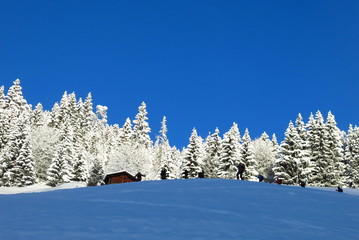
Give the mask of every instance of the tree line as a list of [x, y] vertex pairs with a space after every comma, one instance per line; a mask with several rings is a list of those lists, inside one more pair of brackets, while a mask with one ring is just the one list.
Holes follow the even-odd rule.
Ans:
[[104, 174], [124, 170], [134, 173], [143, 172], [148, 180], [160, 179], [161, 170], [166, 169], [170, 179], [182, 178], [182, 174], [186, 169], [190, 178], [194, 178], [204, 171], [205, 177], [233, 179], [236, 177], [237, 165], [241, 162], [246, 165], [244, 179], [250, 181], [258, 181], [258, 174], [264, 175], [266, 182], [272, 182], [276, 179], [281, 179], [284, 184], [294, 185], [300, 182], [317, 186], [335, 186], [339, 185], [358, 188], [359, 184], [359, 127], [350, 125], [347, 132], [341, 131], [337, 126], [334, 115], [329, 112], [325, 121], [319, 110], [305, 124], [300, 113], [295, 122], [289, 122], [283, 142], [278, 143], [275, 134], [270, 138], [265, 132], [257, 139], [251, 139], [248, 128], [241, 135], [236, 122], [222, 136], [218, 128], [203, 139], [194, 128], [189, 139], [189, 145], [181, 150], [171, 146], [167, 137], [167, 120], [165, 116], [161, 124], [161, 130], [154, 141], [150, 137], [151, 128], [148, 123], [147, 110], [144, 102], [139, 106], [137, 115], [133, 119], [127, 118], [123, 125], [107, 123], [107, 107], [99, 104], [94, 108], [90, 92], [85, 99], [77, 98], [75, 93], [64, 93], [60, 101], [55, 103], [51, 111], [44, 110], [40, 102], [33, 108], [24, 98], [18, 78], [5, 94], [4, 86], [0, 88], [0, 186], [25, 186], [44, 181], [50, 186], [54, 186], [71, 181], [82, 181], [92, 185], [101, 184]]

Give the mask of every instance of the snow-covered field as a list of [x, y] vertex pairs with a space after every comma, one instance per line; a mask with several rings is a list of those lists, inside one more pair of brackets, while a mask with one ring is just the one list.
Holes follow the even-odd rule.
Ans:
[[[341, 194], [332, 189], [318, 189], [231, 180], [194, 179], [192, 180], [178, 180], [152, 181], [83, 188], [81, 183], [73, 183], [62, 186], [57, 189], [39, 185], [20, 189], [0, 188], [0, 225], [0, 240], [38, 240], [67, 239], [71, 240], [92, 239], [142, 239], [146, 240], [207, 239], [312, 239], [318, 240], [325, 239], [359, 239], [359, 197], [358, 190], [346, 189]], [[17, 193], [21, 191], [37, 191], [36, 193], [10, 194], [4, 193]], [[76, 187], [72, 189], [59, 190], [59, 189]]]

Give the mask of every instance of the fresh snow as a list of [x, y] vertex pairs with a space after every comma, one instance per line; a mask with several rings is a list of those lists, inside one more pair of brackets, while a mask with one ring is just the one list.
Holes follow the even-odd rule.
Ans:
[[[55, 188], [50, 188], [44, 185], [37, 185], [16, 190], [16, 188], [0, 188], [0, 212], [0, 240], [25, 239], [29, 240], [100, 239], [143, 239], [148, 240], [169, 239], [173, 240], [180, 239], [277, 239], [313, 239], [317, 240], [326, 239], [359, 239], [359, 190], [344, 189], [344, 193], [337, 193], [334, 188], [321, 189], [242, 181], [218, 179], [192, 179], [183, 180], [148, 181], [83, 188], [81, 183], [72, 183]], [[4, 195], [8, 193], [27, 192], [35, 192], [34, 193]], [[58, 190], [48, 192], [36, 192], [36, 191]], [[62, 188], [73, 188], [75, 189], [59, 190]]]
[[65, 183], [59, 186], [55, 187], [51, 187], [47, 185], [44, 183], [39, 183], [25, 187], [0, 187], [0, 194], [12, 194], [25, 193], [44, 192], [57, 190], [64, 189], [69, 189], [81, 187], [86, 187], [87, 185], [86, 183], [82, 182], [71, 182], [69, 183]]

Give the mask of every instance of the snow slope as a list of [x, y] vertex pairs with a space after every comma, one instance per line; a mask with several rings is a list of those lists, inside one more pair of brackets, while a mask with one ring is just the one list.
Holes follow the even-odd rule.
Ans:
[[191, 180], [179, 180], [151, 181], [45, 192], [7, 195], [0, 195], [0, 240], [32, 239], [36, 240], [69, 239], [143, 239], [148, 240], [171, 239], [277, 239], [316, 239], [359, 239], [359, 197], [356, 190], [340, 193], [334, 191], [288, 186], [232, 180], [195, 179]]

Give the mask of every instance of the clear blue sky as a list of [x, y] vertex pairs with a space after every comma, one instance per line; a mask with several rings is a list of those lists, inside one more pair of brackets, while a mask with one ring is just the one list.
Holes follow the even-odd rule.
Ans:
[[8, 88], [17, 77], [21, 79], [25, 97], [32, 105], [42, 102], [46, 110], [50, 110], [54, 103], [60, 99], [64, 91], [75, 92], [77, 96], [85, 98], [88, 92], [92, 92], [95, 104], [108, 106], [109, 122], [122, 125], [127, 117], [133, 118], [142, 100], [147, 103], [153, 135], [157, 134], [162, 117], [166, 115], [168, 119], [169, 136], [171, 144], [180, 147], [187, 145], [192, 128], [196, 127], [203, 138], [217, 127], [224, 133], [237, 121], [242, 134], [248, 127], [252, 138], [259, 137], [264, 130], [270, 135], [275, 132], [281, 140], [289, 121], [294, 120], [300, 111], [307, 122], [310, 112], [322, 111], [324, 116], [330, 109], [335, 116], [340, 128], [347, 131], [349, 123], [358, 124], [359, 76], [359, 0], [318, 1], [274, 1], [177, 1], [165, 0], [161, 1], [79, 0], [74, 1], [66, 0], [51, 1], [39, 0], [0, 0], [0, 84]]

